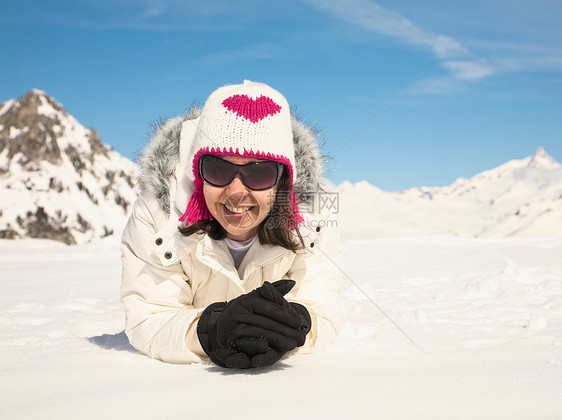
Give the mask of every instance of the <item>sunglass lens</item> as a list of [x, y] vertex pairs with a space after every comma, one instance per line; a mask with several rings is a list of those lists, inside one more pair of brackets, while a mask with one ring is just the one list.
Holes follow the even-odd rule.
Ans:
[[201, 174], [204, 180], [213, 185], [218, 186], [226, 186], [232, 181], [235, 171], [234, 167], [226, 161], [210, 156], [205, 156], [201, 161]]
[[271, 188], [275, 185], [278, 179], [278, 173], [280, 169], [278, 164], [274, 162], [260, 162], [258, 163], [240, 167], [240, 169], [246, 185], [251, 189], [258, 190], [263, 190]]

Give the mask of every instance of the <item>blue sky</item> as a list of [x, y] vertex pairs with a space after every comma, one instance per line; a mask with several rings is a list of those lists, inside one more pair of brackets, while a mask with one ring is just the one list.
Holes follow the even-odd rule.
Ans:
[[562, 157], [562, 3], [552, 0], [445, 1], [392, 1], [348, 0], [259, 1], [115, 0], [33, 1], [3, 2], [0, 9], [0, 101], [18, 97], [32, 88], [42, 89], [55, 98], [84, 125], [96, 128], [102, 140], [127, 157], [134, 159], [156, 120], [180, 114], [195, 101], [201, 104], [219, 86], [248, 79], [265, 82], [282, 92], [301, 116], [322, 131], [325, 153], [334, 157], [328, 176], [334, 183], [365, 180], [387, 191], [420, 186], [448, 185], [460, 176], [469, 177], [512, 159], [527, 157], [540, 146], [560, 162]]

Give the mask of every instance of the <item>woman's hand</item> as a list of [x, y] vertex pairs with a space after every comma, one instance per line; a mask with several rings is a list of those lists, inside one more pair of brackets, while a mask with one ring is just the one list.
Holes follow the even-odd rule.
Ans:
[[206, 308], [198, 322], [197, 333], [202, 346], [213, 362], [223, 367], [244, 368], [270, 366], [280, 359], [286, 352], [303, 345], [311, 326], [310, 315], [304, 306], [286, 301], [283, 296], [291, 290], [296, 283], [292, 280], [282, 280], [272, 283], [266, 282], [258, 289], [225, 303], [215, 303]]

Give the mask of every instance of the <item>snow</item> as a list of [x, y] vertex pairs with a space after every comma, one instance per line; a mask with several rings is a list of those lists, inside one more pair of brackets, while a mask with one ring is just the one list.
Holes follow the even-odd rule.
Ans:
[[40, 100], [41, 104], [37, 108], [37, 114], [42, 115], [49, 117], [55, 118], [61, 113], [55, 109], [49, 102], [47, 98], [48, 95], [43, 91], [36, 89], [31, 90], [36, 94], [37, 94]]
[[[510, 161], [493, 169], [482, 172], [469, 179], [460, 178], [451, 185], [443, 187], [421, 187], [404, 191], [388, 192], [382, 191], [364, 181], [354, 184], [344, 182], [330, 191], [338, 192], [341, 205], [339, 217], [343, 231], [356, 236], [377, 237], [441, 235], [467, 237], [494, 237], [517, 236], [529, 237], [544, 236], [562, 236], [562, 166], [540, 147], [535, 154], [524, 159]], [[368, 214], [369, 218], [359, 218], [356, 214]]]
[[[108, 160], [102, 156], [97, 158], [93, 169], [96, 173], [97, 177], [86, 171], [80, 178], [70, 163], [65, 165], [53, 165], [44, 161], [36, 171], [27, 172], [18, 165], [12, 163], [8, 177], [0, 178], [0, 185], [4, 201], [0, 220], [5, 224], [18, 228], [17, 217], [25, 219], [28, 212], [34, 213], [40, 206], [52, 217], [61, 212], [61, 219], [65, 219], [64, 225], [74, 229], [72, 233], [77, 242], [81, 243], [103, 235], [106, 228], [117, 233], [126, 220], [127, 215], [121, 206], [112, 201], [113, 195], [105, 197], [101, 189], [110, 183], [104, 176], [106, 168], [113, 168], [116, 172], [122, 170], [133, 175], [136, 171], [133, 163], [113, 152]], [[124, 183], [119, 176], [115, 176], [115, 186], [122, 197], [129, 203], [133, 203], [136, 195], [134, 189]], [[78, 181], [87, 189], [94, 198], [98, 200], [98, 205], [94, 205], [88, 195], [78, 190]], [[79, 216], [88, 222], [91, 227], [89, 231], [81, 232], [78, 220]], [[60, 185], [63, 191], [57, 192], [50, 187], [51, 179]]]
[[15, 100], [11, 99], [0, 104], [0, 116], [6, 113], [16, 102]]
[[[79, 245], [69, 246], [49, 240], [0, 240], [0, 366], [2, 375], [0, 409], [3, 418], [212, 418], [247, 419], [249, 410], [274, 418], [456, 418], [562, 418], [562, 399], [558, 398], [562, 374], [562, 166], [540, 148], [530, 157], [510, 162], [467, 179], [462, 177], [447, 187], [425, 187], [386, 193], [365, 181], [331, 186], [316, 205], [333, 205], [338, 217], [324, 222], [327, 227], [337, 223], [342, 229], [346, 266], [341, 268], [347, 276], [341, 298], [344, 320], [339, 338], [327, 351], [310, 355], [294, 354], [269, 369], [230, 372], [210, 364], [171, 365], [152, 360], [131, 348], [124, 333], [124, 314], [119, 298], [121, 267], [118, 235], [127, 219], [124, 210], [114, 202], [117, 193], [128, 203], [136, 197], [120, 170], [132, 178], [139, 168], [113, 150], [97, 158], [78, 174], [65, 153], [61, 166], [40, 161], [29, 170], [18, 165], [19, 155], [8, 161], [7, 152], [0, 154], [0, 164], [9, 170], [0, 180], [3, 202], [0, 216], [4, 224], [13, 222], [42, 206], [47, 213], [67, 220]], [[71, 116], [52, 107], [44, 92], [35, 90], [42, 97], [39, 112], [59, 121], [53, 128], [60, 150], [72, 146], [82, 156], [92, 152], [88, 138], [92, 133]], [[91, 231], [79, 232], [78, 214], [91, 225]], [[105, 233], [107, 225], [116, 235], [84, 243]], [[0, 116], [18, 102], [10, 101], [0, 105]], [[115, 172], [114, 185], [109, 185], [108, 172]], [[78, 182], [99, 203], [95, 206]], [[11, 127], [12, 135], [23, 129]], [[51, 178], [59, 188], [51, 189]], [[113, 187], [106, 195], [102, 188]]]
[[[94, 134], [61, 108], [57, 110], [52, 104], [59, 104], [39, 89], [32, 90], [38, 97], [41, 104], [38, 108], [37, 113], [49, 117], [53, 123], [49, 131], [56, 134], [55, 139], [48, 133], [46, 142], [56, 143], [56, 149], [61, 150], [61, 162], [55, 165], [45, 160], [22, 166], [20, 162], [25, 158], [20, 152], [8, 159], [8, 149], [0, 154], [0, 168], [5, 168], [5, 174], [0, 176], [0, 188], [3, 192], [4, 201], [0, 215], [0, 230], [10, 230], [23, 238], [27, 235], [27, 228], [21, 225], [41, 206], [50, 219], [55, 220], [56, 228], [68, 228], [71, 232], [74, 242], [81, 243], [105, 236], [109, 232], [118, 232], [128, 216], [123, 204], [131, 205], [136, 197], [136, 189], [128, 184], [128, 179], [135, 183], [135, 176], [138, 172], [138, 166], [109, 148], [107, 154], [101, 153], [93, 155], [90, 139]], [[20, 128], [13, 126], [9, 128], [11, 138], [28, 131], [29, 127]], [[75, 169], [77, 156], [81, 159], [82, 170]], [[107, 177], [108, 171], [116, 174], [111, 182]], [[69, 148], [75, 151], [70, 157], [67, 153]], [[85, 230], [85, 222], [90, 228]]]
[[[432, 418], [532, 418], [549, 419], [562, 418], [562, 401], [559, 397], [562, 367], [562, 237], [485, 239], [440, 237], [365, 239], [348, 235], [342, 245], [346, 259], [345, 289], [341, 296], [344, 323], [338, 340], [326, 351], [310, 355], [293, 354], [273, 367], [256, 371], [228, 371], [210, 364], [172, 365], [150, 359], [131, 348], [123, 332], [124, 317], [119, 298], [120, 272], [119, 239], [116, 235], [84, 245], [70, 246], [47, 240], [0, 240], [0, 364], [2, 371], [0, 410], [5, 418], [210, 418], [247, 419], [249, 411], [272, 418]], [[381, 311], [396, 323], [408, 339]]]
[[562, 168], [562, 165], [554, 159], [540, 146], [535, 153], [530, 159], [529, 166], [534, 167], [554, 169]]
[[61, 135], [57, 137], [57, 141], [61, 150], [65, 150], [70, 145], [83, 154], [91, 154], [92, 152], [91, 147], [87, 139], [91, 132], [91, 130], [86, 128], [71, 115], [59, 113], [57, 117], [60, 122], [60, 129]]
[[10, 129], [8, 136], [9, 139], [11, 139], [15, 138], [21, 134], [27, 132], [28, 130], [27, 128], [21, 129], [19, 129], [13, 126], [11, 126]]

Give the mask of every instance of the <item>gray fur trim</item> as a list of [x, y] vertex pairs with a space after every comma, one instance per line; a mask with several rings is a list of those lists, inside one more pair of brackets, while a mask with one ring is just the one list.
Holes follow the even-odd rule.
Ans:
[[188, 113], [181, 117], [180, 116], [166, 120], [154, 126], [150, 141], [144, 148], [138, 161], [141, 168], [140, 172], [139, 181], [141, 192], [145, 193], [149, 193], [155, 196], [159, 202], [162, 209], [168, 214], [170, 210], [169, 193], [170, 179], [174, 174], [174, 170], [179, 158], [179, 143], [182, 124], [184, 121], [197, 118], [200, 114], [200, 109], [193, 105]]
[[[139, 161], [141, 168], [139, 182], [142, 193], [148, 193], [156, 197], [161, 207], [168, 214], [170, 210], [169, 194], [170, 178], [174, 175], [174, 171], [179, 159], [179, 143], [182, 123], [187, 120], [197, 118], [202, 110], [192, 105], [189, 112], [184, 115], [167, 120], [155, 126], [149, 142], [142, 152]], [[292, 114], [292, 125], [295, 153], [295, 162], [297, 177], [294, 186], [294, 190], [299, 202], [309, 202], [312, 198], [312, 194], [324, 191], [323, 177], [327, 157], [320, 153], [321, 142], [318, 138], [318, 131], [306, 125], [296, 116]]]
[[292, 126], [295, 155], [295, 162], [297, 177], [294, 187], [294, 191], [299, 201], [309, 202], [311, 194], [315, 194], [324, 191], [324, 185], [323, 176], [326, 169], [327, 157], [321, 154], [320, 150], [322, 143], [319, 139], [318, 131], [311, 127], [307, 126], [296, 116], [292, 114]]

